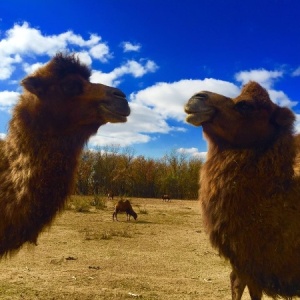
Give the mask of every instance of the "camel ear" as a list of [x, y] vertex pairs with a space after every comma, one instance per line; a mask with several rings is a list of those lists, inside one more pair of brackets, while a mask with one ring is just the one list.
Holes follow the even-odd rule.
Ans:
[[23, 79], [21, 83], [24, 88], [30, 92], [38, 96], [44, 94], [47, 88], [47, 85], [46, 80], [40, 77], [29, 76], [24, 79]]
[[295, 120], [295, 116], [293, 112], [289, 109], [285, 107], [278, 107], [275, 111], [272, 117], [273, 122], [280, 126], [285, 128], [292, 127]]

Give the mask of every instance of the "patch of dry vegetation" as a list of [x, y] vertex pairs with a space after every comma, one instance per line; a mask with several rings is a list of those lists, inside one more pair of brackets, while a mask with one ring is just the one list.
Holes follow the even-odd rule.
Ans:
[[[52, 227], [39, 238], [37, 247], [25, 247], [12, 258], [3, 259], [1, 263], [0, 286], [0, 299], [39, 299], [52, 300], [65, 299], [71, 300], [106, 299], [164, 299], [168, 300], [181, 299], [230, 300], [229, 273], [231, 268], [212, 249], [203, 230], [199, 205], [197, 201], [174, 201], [167, 203], [157, 199], [129, 199], [138, 214], [138, 220], [127, 222], [125, 214], [119, 216], [119, 222], [112, 222], [112, 216], [114, 201], [106, 201], [106, 207], [100, 210], [90, 205], [93, 197], [81, 197], [80, 201], [76, 198], [72, 198], [67, 209], [57, 218]], [[79, 212], [76, 206], [77, 201], [87, 208], [84, 213]], [[250, 299], [246, 294], [243, 299]]]

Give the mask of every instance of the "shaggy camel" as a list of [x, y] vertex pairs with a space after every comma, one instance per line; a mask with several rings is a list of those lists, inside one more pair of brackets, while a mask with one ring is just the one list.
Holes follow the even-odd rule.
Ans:
[[133, 209], [129, 200], [124, 200], [126, 201], [121, 200], [120, 199], [116, 205], [115, 204], [115, 209], [113, 213], [113, 222], [115, 218], [118, 222], [117, 215], [117, 214], [122, 212], [126, 212], [127, 217], [127, 221], [130, 221], [130, 218], [132, 215], [135, 220], [137, 219], [137, 215], [135, 211]]
[[58, 53], [52, 60], [33, 74], [26, 77], [22, 82], [24, 91], [14, 109], [10, 123], [7, 137], [0, 145], [0, 174], [1, 178], [0, 193], [0, 257], [17, 250], [26, 242], [35, 243], [40, 232], [53, 221], [56, 214], [62, 209], [67, 198], [73, 190], [74, 178], [79, 157], [83, 147], [91, 135], [95, 134], [100, 126], [108, 122], [125, 122], [130, 110], [125, 96], [120, 90], [100, 84], [89, 83], [90, 70], [73, 55], [67, 55]]
[[203, 91], [193, 96], [186, 104], [187, 122], [197, 126], [202, 126], [204, 134], [208, 142], [208, 150], [207, 159], [201, 171], [199, 196], [202, 206], [204, 221], [213, 247], [217, 248], [222, 256], [230, 261], [232, 268], [231, 278], [232, 299], [237, 300], [241, 299], [245, 287], [248, 287], [252, 300], [261, 299], [263, 293], [275, 298], [279, 296], [288, 299], [294, 296], [300, 296], [300, 202], [299, 149], [300, 137], [293, 135], [295, 117], [291, 110], [278, 106], [271, 101], [266, 90], [255, 82], [250, 82], [242, 88], [240, 96], [232, 99], [210, 92]]

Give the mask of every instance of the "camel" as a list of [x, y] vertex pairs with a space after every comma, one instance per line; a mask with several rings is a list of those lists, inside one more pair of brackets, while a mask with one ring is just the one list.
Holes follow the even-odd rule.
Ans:
[[0, 145], [0, 175], [1, 179], [0, 190], [0, 257], [14, 253], [26, 242], [36, 243], [39, 234], [51, 224], [58, 212], [62, 210], [68, 197], [73, 191], [74, 179], [79, 157], [84, 146], [90, 137], [95, 134], [100, 126], [108, 122], [126, 122], [130, 109], [124, 94], [118, 89], [99, 84], [94, 84], [89, 81], [91, 73], [90, 69], [79, 61], [75, 55], [58, 53], [45, 65], [32, 74], [23, 79], [21, 83], [24, 89], [13, 111], [6, 138]]
[[112, 216], [113, 218], [113, 222], [115, 218], [118, 222], [117, 215], [119, 213], [126, 212], [127, 217], [127, 221], [130, 221], [130, 218], [132, 215], [135, 220], [137, 219], [137, 214], [133, 209], [131, 204], [129, 200], [124, 200], [126, 201], [121, 200], [120, 199], [116, 205], [115, 204], [115, 209]]
[[230, 261], [232, 268], [231, 278], [232, 300], [240, 300], [247, 285], [252, 300], [260, 300], [264, 293], [274, 298], [279, 297], [290, 299], [294, 296], [300, 296], [300, 176], [299, 172], [300, 162], [299, 148], [300, 144], [300, 136], [294, 134], [294, 125], [295, 117], [292, 111], [285, 107], [281, 107], [271, 101], [267, 91], [256, 82], [250, 82], [242, 88], [241, 95], [233, 99], [211, 92], [203, 91], [196, 94], [185, 104], [185, 110], [188, 115], [186, 120], [193, 125], [202, 127], [204, 135], [208, 143], [207, 159], [201, 171], [199, 197], [202, 208], [205, 227], [209, 235], [212, 246], [216, 248], [222, 256]]
[[166, 201], [171, 201], [170, 196], [168, 194], [164, 194], [163, 196], [162, 194], [162, 200], [168, 202]]

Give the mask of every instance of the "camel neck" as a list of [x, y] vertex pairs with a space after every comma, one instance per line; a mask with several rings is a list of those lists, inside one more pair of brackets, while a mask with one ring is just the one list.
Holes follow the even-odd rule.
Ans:
[[227, 178], [245, 178], [248, 182], [248, 184], [257, 184], [264, 183], [268, 186], [273, 186], [277, 181], [281, 182], [285, 182], [292, 179], [294, 175], [293, 165], [296, 157], [295, 146], [295, 138], [291, 135], [286, 135], [279, 138], [268, 147], [248, 149], [230, 149], [220, 150], [220, 148], [211, 143], [209, 146], [208, 157], [203, 169], [204, 176], [215, 177], [213, 174], [220, 174], [217, 176], [230, 176]]

